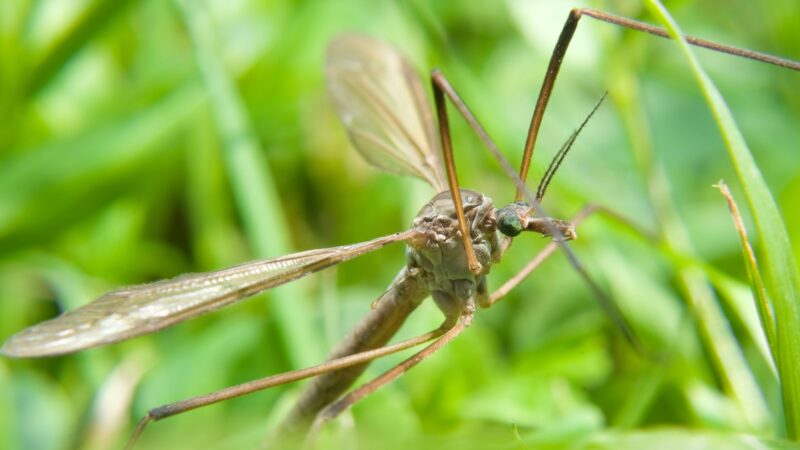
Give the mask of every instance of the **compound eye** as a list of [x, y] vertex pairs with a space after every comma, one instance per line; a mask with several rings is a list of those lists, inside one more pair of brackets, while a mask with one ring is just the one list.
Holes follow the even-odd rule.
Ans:
[[519, 219], [516, 214], [510, 213], [504, 213], [499, 215], [498, 220], [498, 230], [505, 235], [510, 237], [514, 237], [518, 235], [523, 231], [523, 227]]

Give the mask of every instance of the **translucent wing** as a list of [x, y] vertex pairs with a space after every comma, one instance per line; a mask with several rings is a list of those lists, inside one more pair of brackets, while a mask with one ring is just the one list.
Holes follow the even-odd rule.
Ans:
[[357, 244], [307, 251], [276, 258], [251, 262], [215, 272], [187, 274], [171, 279], [124, 288], [107, 293], [92, 302], [58, 317], [26, 329], [8, 339], [0, 351], [7, 356], [30, 357], [62, 354], [123, 340], [155, 331], [192, 317], [211, 311], [244, 298], [315, 272], [322, 269], [378, 249], [390, 243], [409, 239], [415, 233], [410, 230]]
[[329, 44], [326, 61], [326, 76], [329, 93], [336, 109], [347, 129], [353, 144], [369, 163], [385, 171], [405, 175], [413, 175], [426, 181], [439, 192], [446, 190], [445, 178], [432, 114], [419, 77], [413, 69], [395, 49], [380, 41], [357, 35], [347, 35], [336, 38]]

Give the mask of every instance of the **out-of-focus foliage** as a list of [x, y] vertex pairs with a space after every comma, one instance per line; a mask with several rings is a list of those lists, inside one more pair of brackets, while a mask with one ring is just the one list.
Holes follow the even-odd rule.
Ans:
[[[325, 96], [322, 64], [326, 43], [338, 33], [361, 31], [400, 47], [423, 75], [440, 66], [511, 160], [517, 164], [544, 67], [570, 7], [590, 5], [560, 1], [440, 2], [343, 1], [51, 2], [12, 0], [0, 4], [0, 338], [83, 303], [112, 288], [291, 251], [356, 242], [403, 229], [432, 193], [418, 182], [379, 173], [358, 158]], [[333, 423], [323, 439], [362, 443], [363, 448], [705, 448], [784, 448], [780, 393], [748, 288], [737, 237], [723, 199], [710, 185], [724, 177], [741, 196], [714, 122], [673, 43], [583, 20], [559, 78], [534, 159], [533, 177], [539, 177], [549, 159], [606, 89], [611, 97], [586, 128], [554, 180], [544, 204], [550, 214], [567, 218], [588, 201], [610, 207], [658, 237], [646, 237], [617, 221], [597, 216], [581, 228], [574, 249], [587, 269], [617, 301], [655, 358], [638, 355], [609, 321], [562, 255], [556, 255], [504, 301], [480, 314], [462, 337], [391, 385], [352, 408], [352, 419]], [[37, 360], [0, 359], [0, 432], [4, 448], [55, 450], [119, 447], [148, 408], [319, 361], [328, 347], [365, 313], [404, 262], [402, 247], [393, 246], [297, 284], [147, 337], [70, 356]], [[702, 51], [701, 61], [729, 103], [800, 252], [800, 152], [799, 74]], [[254, 448], [291, 403], [298, 386], [285, 386], [150, 425], [137, 448]], [[792, 0], [765, 2], [683, 1], [666, 4], [687, 33], [799, 59], [800, 4]], [[450, 109], [461, 182], [504, 203], [513, 197], [512, 184]], [[542, 239], [522, 236], [489, 278], [496, 288], [542, 247]], [[437, 326], [441, 316], [427, 304], [402, 329], [406, 336]], [[591, 3], [591, 7], [652, 21], [637, 1]], [[403, 356], [375, 363], [367, 375], [375, 376]]]

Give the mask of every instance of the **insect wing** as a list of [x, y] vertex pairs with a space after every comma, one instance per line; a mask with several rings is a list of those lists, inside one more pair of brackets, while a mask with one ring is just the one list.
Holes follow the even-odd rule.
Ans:
[[412, 67], [397, 51], [387, 44], [377, 40], [357, 35], [344, 35], [333, 40], [328, 47], [325, 68], [328, 90], [336, 110], [347, 129], [352, 142], [357, 149], [372, 165], [389, 172], [404, 175], [413, 175], [426, 181], [438, 192], [446, 190], [445, 178], [432, 114], [419, 77]]
[[105, 294], [94, 301], [51, 320], [32, 326], [9, 338], [0, 351], [5, 355], [19, 357], [33, 357], [63, 354], [123, 340], [156, 331], [181, 321], [216, 309], [268, 289], [302, 277], [322, 269], [378, 249], [388, 244], [409, 239], [415, 233], [410, 230], [357, 244], [307, 251], [271, 259], [255, 261], [214, 272], [187, 274], [170, 279], [118, 289]]

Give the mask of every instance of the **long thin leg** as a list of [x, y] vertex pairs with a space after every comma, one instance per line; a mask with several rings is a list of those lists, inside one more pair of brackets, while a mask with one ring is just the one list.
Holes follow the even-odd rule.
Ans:
[[427, 347], [390, 369], [375, 379], [353, 391], [321, 411], [318, 415], [309, 433], [307, 442], [313, 442], [324, 424], [333, 419], [352, 405], [378, 389], [394, 380], [423, 360], [431, 355], [458, 336], [470, 325], [475, 311], [474, 301], [470, 299], [455, 324], [435, 341]]
[[543, 211], [538, 211], [537, 198], [528, 190], [523, 181], [513, 168], [475, 116], [471, 111], [465, 101], [461, 98], [456, 90], [449, 82], [444, 74], [438, 70], [434, 70], [431, 76], [434, 89], [434, 93], [441, 91], [448, 97], [467, 123], [473, 130], [486, 147], [499, 163], [506, 174], [514, 183], [518, 192], [523, 192], [526, 201], [534, 207], [541, 216], [546, 216]]
[[[317, 416], [308, 435], [307, 442], [313, 442], [323, 426], [355, 403], [398, 377], [429, 356], [459, 335], [471, 322], [475, 307], [472, 302], [467, 307], [457, 323], [436, 341], [421, 351], [395, 366], [377, 378], [364, 385], [322, 410]], [[557, 242], [551, 242], [527, 265], [520, 272], [491, 294], [488, 307], [497, 302], [521, 282], [559, 247]], [[592, 205], [583, 208], [571, 221], [576, 225], [582, 223], [589, 215], [602, 208]], [[636, 340], [635, 336], [623, 319], [623, 332]]]
[[[489, 296], [488, 302], [483, 308], [491, 307], [494, 303], [500, 300], [523, 281], [548, 257], [558, 248], [558, 242], [551, 242], [543, 249], [521, 270]], [[657, 235], [643, 228], [617, 213], [604, 207], [593, 204], [582, 207], [582, 209], [569, 221], [576, 226], [583, 222], [587, 217], [595, 213], [599, 213], [621, 223], [649, 241], [654, 243], [658, 239]]]
[[[605, 312], [612, 320], [635, 350], [642, 354], [655, 360], [664, 361], [664, 355], [659, 354], [644, 346], [642, 342], [617, 306], [592, 279], [576, 260], [573, 265], [589, 287]], [[540, 266], [544, 260], [555, 252], [561, 242], [551, 242], [543, 249], [521, 270], [490, 295], [487, 303], [483, 307], [488, 308], [500, 300], [529, 276], [531, 272]], [[570, 222], [576, 226], [583, 222], [587, 217], [595, 213], [599, 213], [622, 223], [650, 241], [654, 241], [656, 237], [651, 233], [624, 217], [615, 212], [601, 206], [590, 204], [581, 209]]]
[[433, 339], [440, 338], [446, 334], [451, 327], [451, 323], [446, 322], [437, 329], [413, 338], [397, 343], [331, 360], [321, 364], [307, 368], [286, 372], [233, 386], [208, 394], [168, 404], [152, 409], [141, 419], [126, 445], [125, 450], [131, 449], [149, 423], [222, 401], [241, 396], [279, 385], [300, 380], [360, 364], [425, 343]]
[[[517, 189], [523, 191], [526, 189], [524, 183], [512, 166], [499, 149], [466, 104], [460, 97], [442, 72], [438, 70], [433, 70], [431, 76], [435, 96], [443, 93], [447, 95], [453, 104], [468, 124], [490, 152], [499, 163], [506, 174], [514, 183]], [[438, 102], [437, 109], [439, 109]]]
[[[541, 216], [546, 216], [531, 194], [524, 185], [523, 181], [513, 170], [508, 162], [502, 155], [497, 147], [468, 107], [442, 73], [435, 70], [432, 75], [435, 96], [445, 93], [451, 100], [470, 126], [500, 163], [509, 175], [522, 190], [528, 200]], [[625, 336], [635, 348], [641, 349], [641, 344], [622, 314], [616, 306], [589, 275], [567, 243], [561, 240], [553, 242], [548, 246], [546, 251], [550, 253], [555, 250], [556, 246], [561, 246], [567, 256], [570, 263], [584, 280], [590, 288], [603, 309], [620, 328]], [[532, 271], [538, 263], [529, 269]]]
[[476, 275], [480, 273], [482, 268], [476, 257], [472, 244], [470, 229], [466, 222], [463, 207], [452, 150], [451, 139], [444, 95], [437, 85], [434, 78], [432, 82], [440, 136], [448, 183], [452, 198], [456, 211], [457, 217], [470, 272]]
[[[385, 346], [405, 322], [409, 316], [429, 295], [428, 289], [424, 287], [421, 278], [417, 276], [418, 270], [405, 267], [379, 299], [367, 315], [360, 320], [330, 351], [328, 359], [334, 359]], [[290, 435], [300, 436], [305, 434], [317, 413], [323, 408], [343, 395], [367, 367], [366, 363], [315, 377], [303, 390], [296, 402], [273, 436]]]
[[[449, 97], [459, 112], [497, 160], [510, 179], [516, 184], [518, 192], [525, 192], [528, 200], [532, 204], [536, 201], [515, 171], [477, 119], [446, 78], [439, 70], [433, 70], [431, 77], [443, 151], [449, 185], [458, 218], [462, 236], [469, 236], [467, 223], [464, 217], [454, 160], [449, 129], [449, 124], [446, 111], [445, 96]], [[480, 268], [472, 247], [471, 239], [464, 239], [464, 246], [470, 268], [473, 273], [478, 273], [472, 268]], [[541, 208], [537, 205], [533, 205], [537, 210]], [[553, 236], [559, 236], [556, 231]], [[571, 260], [576, 260], [572, 254]], [[571, 251], [566, 247], [567, 252]]]
[[[436, 341], [421, 351], [394, 367], [377, 378], [359, 388], [322, 410], [318, 415], [313, 424], [306, 441], [308, 443], [313, 442], [324, 424], [336, 417], [352, 405], [386, 384], [392, 381], [426, 358], [459, 335], [470, 324], [475, 309], [474, 304], [470, 303], [456, 324]], [[544, 249], [523, 269], [490, 296], [490, 304], [496, 303], [516, 286], [554, 252], [558, 245], [558, 242], [552, 242]], [[579, 224], [596, 211], [605, 209], [594, 205], [590, 205], [583, 208], [572, 220], [575, 225]]]
[[[642, 31], [660, 37], [669, 38], [668, 34], [664, 29], [627, 18], [591, 9], [573, 9], [569, 14], [553, 51], [535, 106], [525, 144], [519, 179], [526, 180], [541, 122], [563, 59], [580, 19], [584, 15], [599, 20], [635, 30]], [[720, 52], [771, 64], [800, 72], [800, 62], [793, 61], [758, 52], [741, 49], [689, 36], [686, 36], [687, 43]], [[517, 187], [516, 201], [522, 199], [524, 190]]]
[[[653, 355], [644, 346], [616, 304], [598, 285], [576, 258], [565, 242], [550, 242], [525, 268], [509, 280], [490, 296], [487, 307], [495, 303], [526, 278], [533, 270], [539, 266], [544, 259], [555, 251], [558, 246], [570, 250], [565, 252], [570, 263], [588, 286], [604, 311], [612, 320], [635, 350], [646, 355]], [[591, 214], [602, 209], [593, 205], [587, 205], [570, 221], [576, 226]]]
[[[488, 308], [500, 300], [523, 281], [551, 255], [557, 250], [559, 243], [552, 241], [543, 249], [521, 270], [490, 295], [488, 302], [484, 307]], [[577, 226], [586, 218], [597, 210], [597, 207], [593, 205], [588, 205], [581, 210], [570, 222]]]

